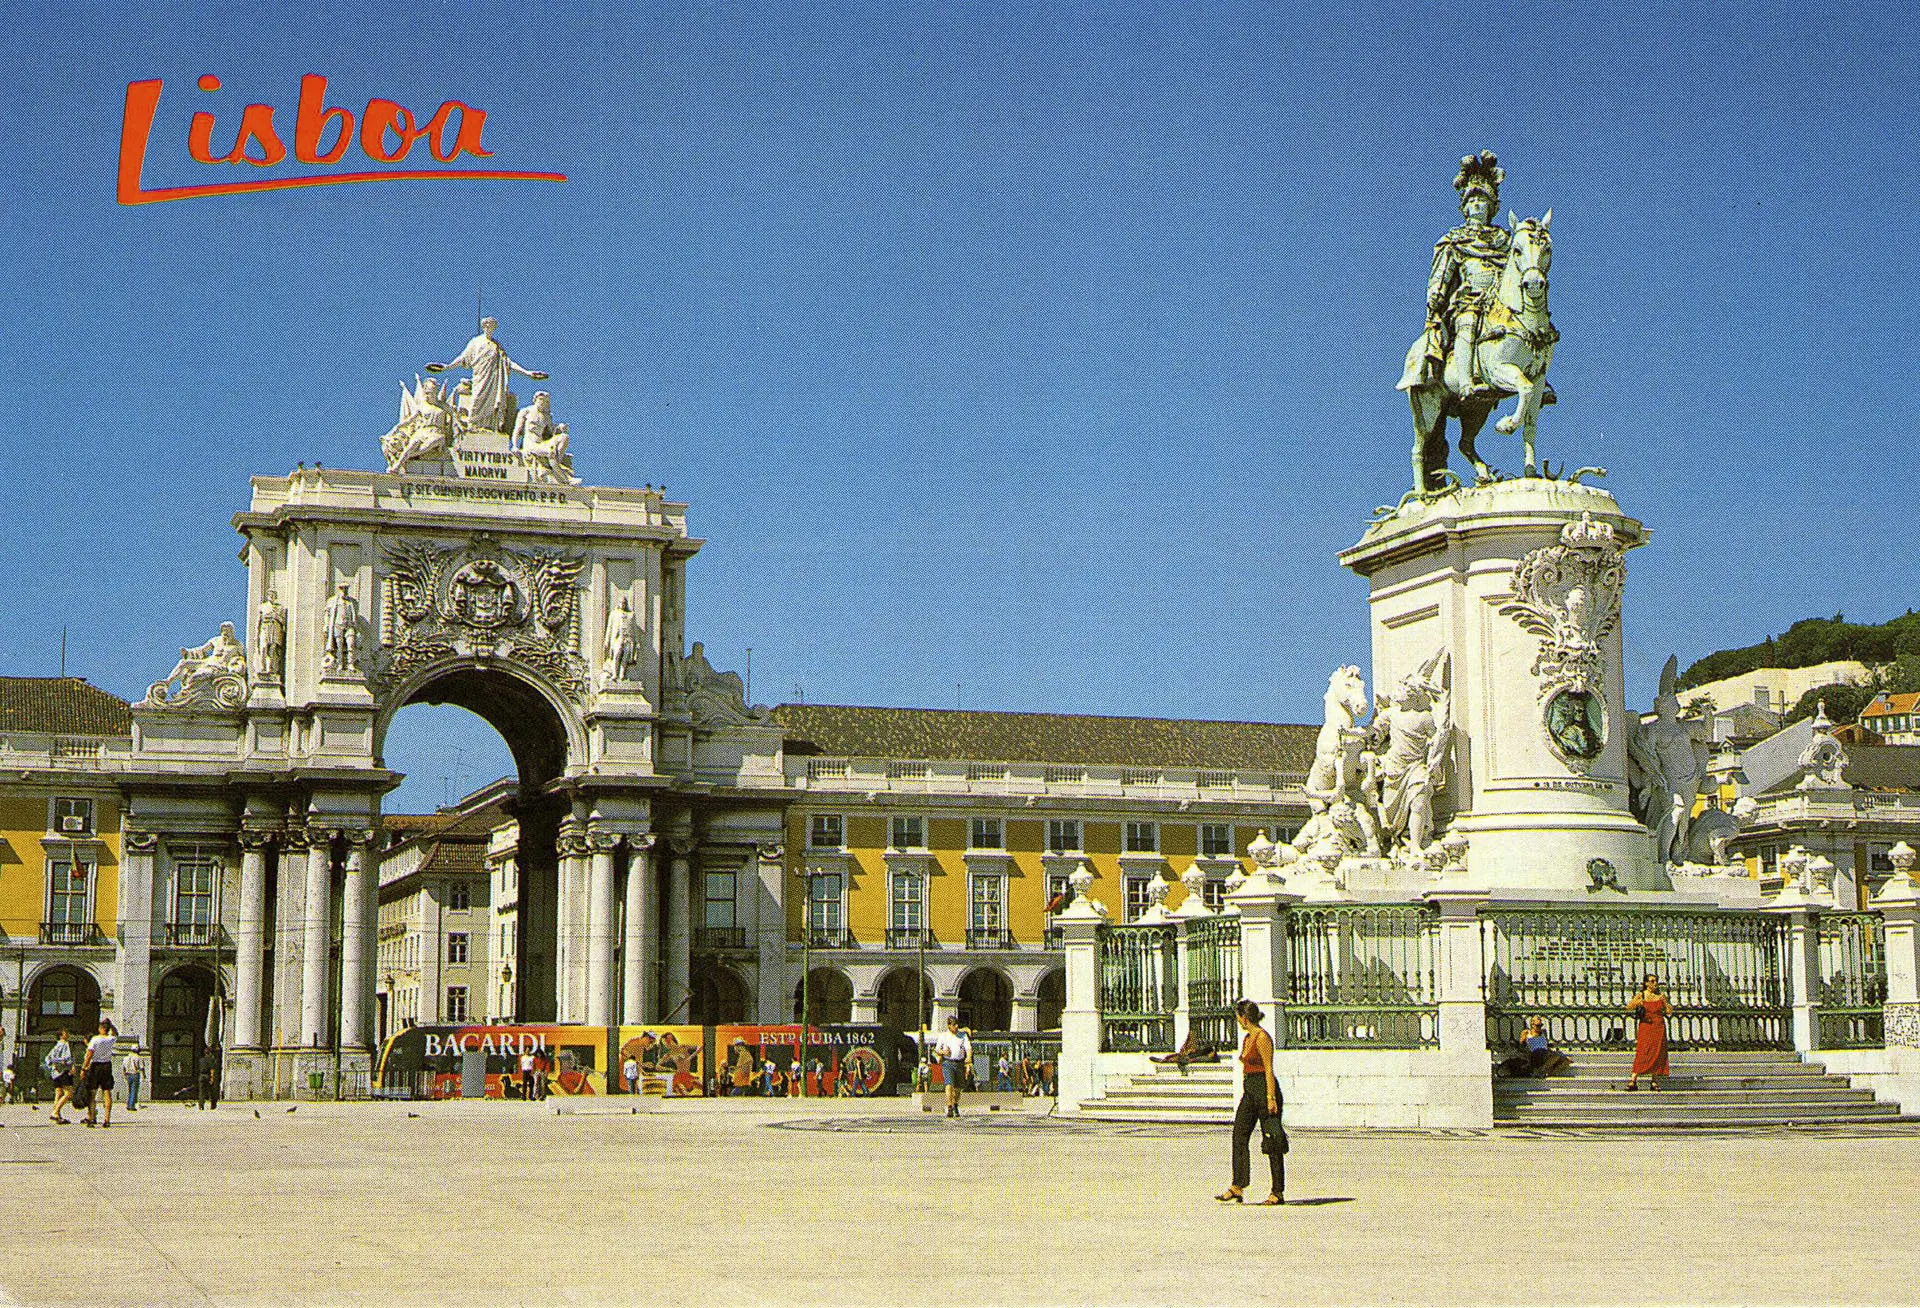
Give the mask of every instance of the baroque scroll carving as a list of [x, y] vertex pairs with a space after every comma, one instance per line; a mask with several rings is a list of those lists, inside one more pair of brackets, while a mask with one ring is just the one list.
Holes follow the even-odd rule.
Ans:
[[393, 682], [442, 659], [474, 656], [515, 661], [539, 673], [576, 701], [587, 693], [588, 666], [579, 652], [579, 579], [585, 559], [555, 552], [519, 551], [482, 539], [461, 550], [414, 543], [395, 544], [387, 551], [382, 612], [382, 678]]

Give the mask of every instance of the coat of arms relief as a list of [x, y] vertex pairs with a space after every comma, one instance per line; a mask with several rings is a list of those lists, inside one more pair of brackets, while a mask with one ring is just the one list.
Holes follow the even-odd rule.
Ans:
[[579, 577], [586, 560], [556, 552], [518, 551], [481, 537], [462, 549], [407, 542], [393, 545], [387, 550], [382, 603], [380, 678], [389, 682], [402, 680], [419, 669], [448, 658], [475, 656], [516, 661], [542, 674], [562, 692], [577, 700], [586, 697], [589, 667], [580, 653]]
[[1531, 672], [1538, 679], [1541, 724], [1550, 748], [1571, 770], [1584, 774], [1605, 750], [1611, 724], [1603, 680], [1606, 666], [1602, 642], [1618, 624], [1625, 581], [1624, 555], [1610, 523], [1594, 521], [1588, 512], [1578, 521], [1565, 525], [1558, 544], [1531, 550], [1514, 565], [1514, 598], [1499, 610], [1541, 640]]

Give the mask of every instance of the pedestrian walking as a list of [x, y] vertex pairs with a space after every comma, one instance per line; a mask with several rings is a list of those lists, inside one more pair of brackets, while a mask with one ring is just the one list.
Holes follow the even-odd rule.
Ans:
[[43, 1060], [43, 1067], [55, 1092], [55, 1096], [50, 1120], [58, 1124], [69, 1124], [71, 1120], [62, 1115], [62, 1109], [72, 1101], [74, 1089], [74, 1066], [68, 1031], [61, 1029], [57, 1040]]
[[211, 1110], [217, 1109], [220, 1095], [220, 1063], [218, 1051], [210, 1049], [203, 1057], [195, 1079], [196, 1108]]
[[521, 1081], [521, 1099], [531, 1102], [535, 1097], [535, 1073], [536, 1069], [535, 1054], [530, 1050], [523, 1050], [519, 1059], [519, 1069]]
[[1635, 1056], [1626, 1090], [1637, 1090], [1639, 1077], [1648, 1076], [1651, 1089], [1658, 1090], [1669, 1074], [1668, 1046], [1666, 1024], [1670, 1009], [1667, 999], [1662, 993], [1656, 975], [1646, 975], [1642, 989], [1628, 1004], [1628, 1010], [1636, 1019]]
[[122, 1064], [122, 1073], [126, 1083], [125, 1106], [127, 1112], [136, 1111], [139, 1094], [142, 1085], [144, 1068], [143, 1058], [140, 1047], [136, 1046], [126, 1054]]
[[[113, 1025], [109, 1020], [101, 1019], [97, 1034], [89, 1040], [82, 1063], [81, 1072], [88, 1095], [85, 1125], [92, 1128], [98, 1124], [110, 1127], [114, 1085], [113, 1064], [116, 1043]], [[104, 1111], [104, 1118], [97, 1123], [96, 1118]]]
[[997, 1061], [997, 1073], [996, 1092], [1010, 1092], [1014, 1089], [1011, 1072], [1011, 1064], [1009, 1058], [1003, 1054]]
[[1241, 1203], [1251, 1176], [1249, 1145], [1253, 1135], [1260, 1134], [1269, 1160], [1272, 1190], [1261, 1206], [1271, 1206], [1284, 1204], [1284, 1156], [1287, 1142], [1280, 1124], [1282, 1099], [1273, 1068], [1273, 1041], [1260, 1024], [1264, 1013], [1252, 1000], [1242, 999], [1235, 1006], [1235, 1017], [1244, 1035], [1241, 1053], [1243, 1093], [1235, 1115], [1232, 1138], [1232, 1184], [1215, 1198], [1222, 1202]]
[[14, 1064], [10, 1061], [0, 1072], [0, 1103], [11, 1104], [15, 1101], [16, 1074]]
[[946, 1031], [932, 1040], [932, 1051], [939, 1061], [945, 1086], [946, 1117], [957, 1118], [960, 1114], [960, 1095], [962, 1078], [972, 1058], [971, 1042], [961, 1029], [958, 1016], [949, 1016]]
[[625, 1088], [630, 1094], [639, 1094], [641, 1087], [641, 1074], [639, 1060], [633, 1054], [629, 1054], [622, 1063], [622, 1072]]

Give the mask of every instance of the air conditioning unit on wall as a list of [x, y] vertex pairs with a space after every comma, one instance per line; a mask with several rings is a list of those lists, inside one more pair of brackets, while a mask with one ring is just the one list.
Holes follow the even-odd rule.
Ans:
[[71, 833], [84, 833], [87, 828], [87, 822], [84, 816], [76, 815], [70, 815], [61, 817], [61, 831]]

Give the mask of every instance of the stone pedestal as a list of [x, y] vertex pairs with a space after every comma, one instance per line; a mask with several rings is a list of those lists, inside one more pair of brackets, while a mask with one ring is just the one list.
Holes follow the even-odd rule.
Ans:
[[1371, 583], [1373, 688], [1376, 696], [1444, 652], [1454, 734], [1451, 767], [1435, 801], [1436, 817], [1470, 838], [1473, 879], [1486, 889], [1582, 894], [1609, 872], [1627, 890], [1670, 890], [1665, 872], [1654, 863], [1648, 834], [1629, 812], [1625, 738], [1627, 720], [1620, 620], [1624, 552], [1646, 541], [1647, 532], [1602, 489], [1531, 477], [1460, 491], [1426, 504], [1414, 504], [1374, 525], [1339, 560]]

